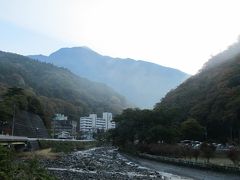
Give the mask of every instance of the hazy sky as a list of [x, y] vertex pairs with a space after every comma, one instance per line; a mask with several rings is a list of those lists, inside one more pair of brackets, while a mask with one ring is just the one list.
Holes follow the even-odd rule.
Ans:
[[188, 73], [194, 74], [211, 56], [224, 49], [237, 40], [240, 33], [240, 0], [233, 0], [0, 0], [0, 50], [15, 52], [25, 55], [34, 54], [43, 54], [48, 55], [52, 52], [62, 47], [81, 46], [87, 46], [101, 54], [115, 57], [130, 58], [149, 61], [159, 64], [179, 69]]

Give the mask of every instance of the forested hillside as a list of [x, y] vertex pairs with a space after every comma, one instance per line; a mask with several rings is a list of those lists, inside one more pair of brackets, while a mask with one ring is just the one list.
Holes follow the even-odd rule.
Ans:
[[[27, 102], [29, 97], [34, 99], [33, 103], [37, 103], [40, 116], [45, 120], [45, 123], [49, 125], [49, 120], [53, 115], [55, 113], [63, 113], [73, 120], [78, 120], [81, 115], [85, 115], [92, 112], [101, 114], [104, 111], [109, 111], [115, 114], [120, 113], [122, 109], [127, 107], [128, 105], [124, 98], [105, 85], [100, 83], [92, 82], [84, 78], [79, 77], [75, 75], [68, 70], [63, 68], [59, 68], [47, 63], [35, 61], [27, 57], [5, 52], [0, 52], [0, 83], [1, 98], [2, 100], [1, 105], [12, 111], [13, 104], [9, 98], [16, 99], [16, 95], [20, 97], [21, 100], [17, 104], [21, 109], [20, 104]], [[14, 93], [6, 99], [6, 93], [11, 92], [8, 88], [12, 87], [16, 87], [21, 88], [16, 91], [21, 91], [20, 95]], [[28, 110], [35, 107], [34, 105], [30, 107], [24, 107], [23, 110]], [[12, 90], [15, 92], [16, 88]], [[32, 102], [30, 99], [28, 103]]]
[[240, 43], [238, 43], [231, 46], [225, 51], [215, 56], [206, 63], [199, 73], [191, 77], [175, 89], [171, 91], [163, 98], [161, 102], [157, 103], [153, 111], [149, 111], [136, 109], [130, 109], [126, 110], [120, 115], [115, 118], [119, 125], [113, 133], [113, 137], [116, 144], [124, 146], [128, 143], [132, 143], [137, 140], [143, 143], [157, 143], [160, 141], [170, 143], [177, 142], [180, 140], [186, 139], [202, 141], [227, 142], [240, 142], [240, 49], [239, 50]]
[[239, 138], [240, 128], [240, 49], [237, 54], [236, 51], [240, 44], [238, 43], [233, 45], [227, 50], [217, 55], [208, 61], [200, 72], [186, 81], [173, 91], [169, 92], [163, 100], [155, 106], [155, 110], [160, 110], [166, 108], [175, 112], [175, 121], [180, 122], [184, 121], [187, 117], [192, 117], [198, 120], [198, 122], [206, 128], [207, 135], [212, 138], [222, 139], [227, 138], [231, 139], [235, 138]]

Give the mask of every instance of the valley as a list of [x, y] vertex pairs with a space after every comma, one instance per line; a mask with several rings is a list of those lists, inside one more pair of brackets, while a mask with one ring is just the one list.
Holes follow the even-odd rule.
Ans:
[[0, 11], [0, 180], [135, 180], [240, 180], [240, 35], [239, 12], [240, 1], [234, 0], [209, 1], [173, 0], [168, 1], [146, 0], [100, 0], [36, 0], [32, 1], [20, 0], [1, 0]]

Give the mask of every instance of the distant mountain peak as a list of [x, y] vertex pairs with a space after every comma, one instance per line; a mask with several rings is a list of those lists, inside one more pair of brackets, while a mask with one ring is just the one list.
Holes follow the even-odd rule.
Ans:
[[81, 46], [81, 48], [93, 51], [92, 49], [86, 46]]
[[94, 51], [90, 48], [86, 46], [78, 46], [76, 47], [67, 47], [61, 48], [58, 50], [52, 53], [64, 51], [85, 51], [94, 53], [98, 54], [98, 53]]
[[189, 75], [179, 70], [140, 60], [136, 60], [128, 58], [124, 59], [120, 58], [113, 58], [109, 56], [104, 56], [94, 51], [87, 47], [84, 46], [82, 47], [62, 48], [55, 52], [50, 55], [47, 59], [45, 58], [34, 56], [30, 56], [32, 58], [52, 63], [58, 66], [67, 68], [76, 74], [94, 81], [104, 83], [111, 87], [119, 93], [123, 95], [131, 102], [139, 107], [144, 108], [152, 108], [156, 102], [157, 102], [170, 90], [176, 87], [182, 82], [189, 77]]

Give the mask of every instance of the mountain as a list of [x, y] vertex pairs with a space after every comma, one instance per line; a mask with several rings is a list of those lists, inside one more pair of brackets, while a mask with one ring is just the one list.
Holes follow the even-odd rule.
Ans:
[[[30, 109], [25, 104], [32, 101], [30, 97], [34, 97], [34, 103], [37, 104], [39, 100], [43, 112], [41, 113], [43, 118], [51, 118], [54, 113], [63, 113], [73, 120], [79, 120], [80, 115], [86, 115], [89, 113], [97, 113], [99, 114], [105, 111], [111, 112], [115, 114], [120, 113], [124, 108], [129, 107], [129, 105], [125, 98], [104, 84], [90, 81], [84, 78], [82, 78], [72, 73], [68, 70], [64, 68], [60, 68], [48, 63], [35, 61], [27, 57], [11, 53], [8, 53], [0, 51], [0, 98], [4, 98], [3, 94], [7, 92], [7, 88], [15, 87], [22, 88], [25, 92], [18, 98], [23, 99], [18, 103], [20, 107], [27, 107], [21, 110], [26, 110]], [[44, 123], [48, 124], [49, 120]]]
[[240, 138], [240, 42], [238, 42], [229, 47], [228, 49], [210, 59], [204, 66], [199, 73], [191, 77], [175, 89], [167, 94], [160, 103], [156, 104], [155, 109], [157, 111], [165, 110], [174, 114], [172, 121], [177, 122], [181, 122], [189, 118], [194, 118], [202, 125], [205, 127], [206, 135], [211, 139], [225, 140], [228, 139], [234, 140], [234, 138]]
[[189, 77], [189, 75], [185, 73], [178, 70], [143, 61], [139, 60], [114, 58], [107, 56], [103, 56], [95, 52], [88, 48], [84, 47], [76, 47], [72, 48], [63, 48], [55, 52], [48, 56], [36, 55], [29, 56], [31, 58], [50, 63], [52, 63], [57, 66], [64, 67], [70, 70], [74, 73], [80, 76], [85, 77], [91, 80], [104, 83], [111, 87], [119, 93], [123, 95], [131, 102], [139, 107], [144, 108], [152, 108], [154, 104], [160, 100], [168, 91], [174, 88]]

